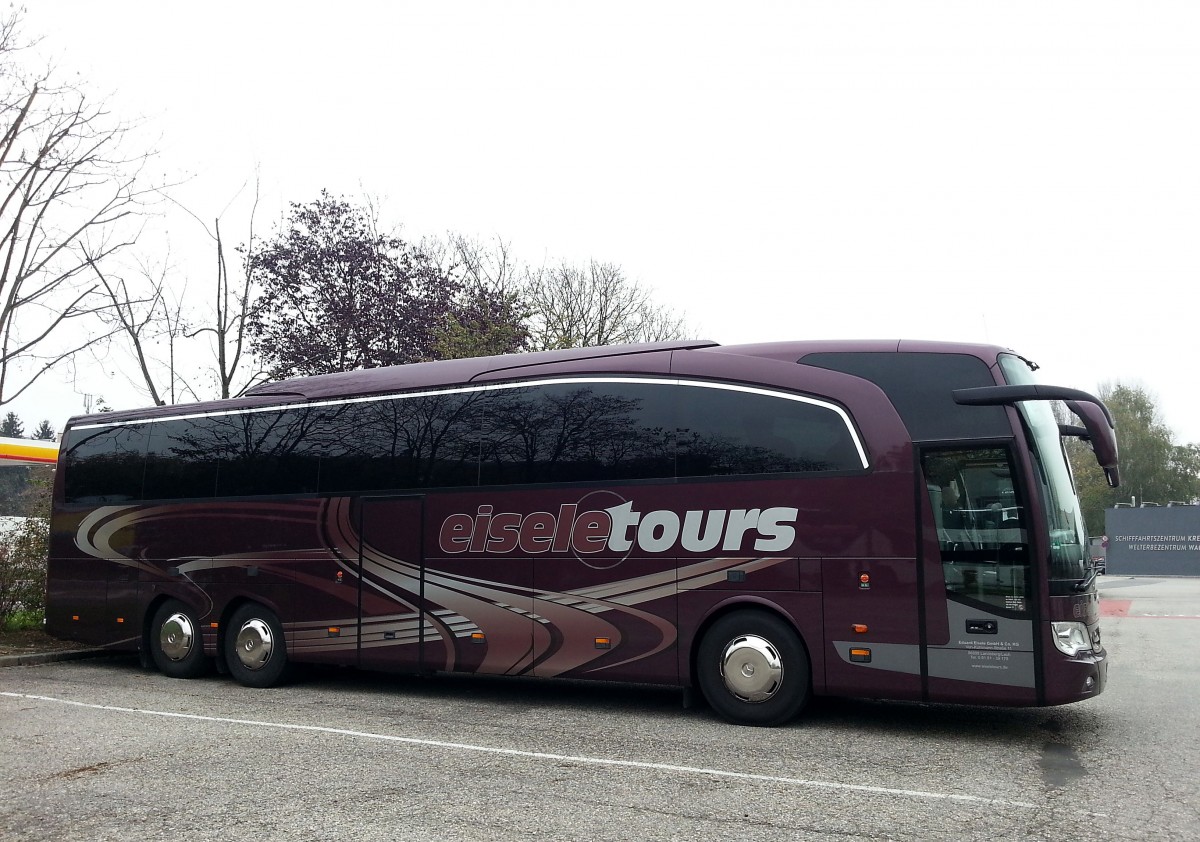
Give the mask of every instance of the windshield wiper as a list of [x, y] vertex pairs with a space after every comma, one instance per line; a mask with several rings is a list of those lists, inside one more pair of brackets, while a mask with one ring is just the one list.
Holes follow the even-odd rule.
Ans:
[[1088, 576], [1074, 585], [1074, 590], [1077, 592], [1085, 592], [1090, 589], [1097, 578], [1098, 574], [1098, 568], [1093, 566]]

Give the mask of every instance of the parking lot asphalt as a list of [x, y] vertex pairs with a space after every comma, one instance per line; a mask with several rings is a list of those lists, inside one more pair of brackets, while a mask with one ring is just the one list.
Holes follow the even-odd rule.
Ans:
[[1200, 839], [1200, 714], [1199, 579], [1107, 578], [1100, 580], [1105, 641], [1111, 655], [1110, 686], [1095, 700], [1059, 708], [1012, 709], [828, 699], [814, 703], [796, 723], [777, 730], [729, 727], [703, 707], [683, 711], [678, 692], [664, 689], [463, 677], [416, 678], [345, 671], [314, 671], [287, 688], [253, 691], [216, 675], [184, 682], [141, 670], [135, 657], [0, 668], [0, 839], [327, 839], [336, 835], [372, 839], [913, 839]]

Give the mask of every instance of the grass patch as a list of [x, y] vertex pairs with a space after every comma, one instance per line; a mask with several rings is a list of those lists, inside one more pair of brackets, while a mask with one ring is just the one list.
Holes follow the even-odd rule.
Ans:
[[44, 613], [39, 611], [16, 611], [4, 620], [1, 628], [5, 631], [24, 631], [41, 630], [44, 625]]

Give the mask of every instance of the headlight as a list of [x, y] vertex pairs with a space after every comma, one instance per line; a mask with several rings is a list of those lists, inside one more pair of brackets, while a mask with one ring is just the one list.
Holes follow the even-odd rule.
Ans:
[[1053, 622], [1052, 626], [1054, 643], [1059, 650], [1069, 656], [1074, 656], [1080, 652], [1091, 648], [1091, 644], [1086, 627], [1083, 623], [1075, 622]]

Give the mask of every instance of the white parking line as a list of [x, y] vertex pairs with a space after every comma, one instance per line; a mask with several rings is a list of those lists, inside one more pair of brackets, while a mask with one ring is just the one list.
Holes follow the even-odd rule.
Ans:
[[[0, 696], [67, 705], [83, 708], [138, 715], [336, 735], [457, 751], [486, 753], [539, 760], [565, 761], [581, 764], [680, 773], [730, 779], [785, 784], [809, 788], [911, 798], [1030, 809], [1046, 809], [1047, 805], [962, 794], [902, 789], [796, 778], [663, 763], [561, 754], [476, 745], [318, 726], [230, 718], [94, 704], [46, 696], [6, 692], [0, 692]], [[1073, 811], [1103, 818], [1107, 814]]]

